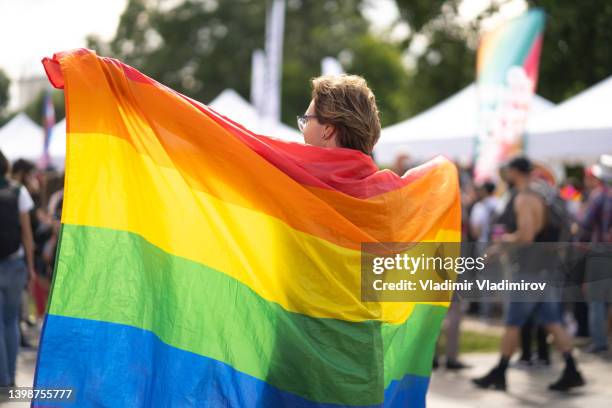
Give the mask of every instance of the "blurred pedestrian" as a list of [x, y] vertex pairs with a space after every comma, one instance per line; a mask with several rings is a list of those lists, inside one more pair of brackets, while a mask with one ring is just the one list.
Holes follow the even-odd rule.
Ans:
[[486, 182], [481, 185], [477, 186], [476, 191], [478, 200], [474, 205], [469, 218], [469, 226], [471, 235], [477, 242], [485, 244], [489, 242], [490, 238], [493, 221], [495, 217], [495, 212], [498, 205], [498, 201], [495, 195], [495, 185], [491, 182]]
[[[459, 360], [460, 327], [464, 310], [463, 309], [464, 304], [457, 296], [453, 296], [452, 302], [450, 303], [446, 317], [443, 326], [444, 330], [443, 332], [446, 337], [445, 346], [445, 355], [446, 359], [445, 364], [447, 370], [460, 370], [471, 367]], [[437, 350], [434, 358], [433, 367], [437, 368], [439, 364]]]
[[396, 158], [394, 165], [392, 169], [399, 177], [403, 176], [410, 168], [414, 167], [411, 159], [409, 155], [404, 153], [399, 153]]
[[[560, 302], [529, 300], [520, 302], [512, 301], [508, 303], [505, 331], [501, 343], [501, 357], [499, 363], [486, 375], [472, 381], [479, 387], [506, 390], [506, 372], [510, 359], [516, 350], [519, 341], [520, 329], [532, 316], [553, 335], [557, 346], [562, 354], [565, 361], [565, 368], [560, 378], [548, 387], [552, 390], [565, 391], [571, 388], [584, 385], [584, 381], [576, 366], [572, 353], [572, 347], [571, 340], [561, 324]], [[533, 168], [530, 160], [524, 157], [517, 157], [507, 165], [505, 177], [507, 182], [514, 190], [505, 212], [507, 221], [506, 232], [500, 238], [501, 242], [521, 244], [527, 244], [522, 246], [528, 248], [530, 244], [540, 242], [555, 242], [557, 238], [547, 223], [547, 208], [544, 199], [538, 194], [530, 189], [530, 174]]]
[[608, 301], [612, 300], [612, 261], [610, 253], [610, 246], [612, 239], [612, 155], [602, 155], [599, 162], [592, 168], [592, 175], [600, 181], [590, 192], [585, 211], [580, 222], [579, 240], [585, 242], [591, 242], [591, 246], [585, 267], [586, 295], [589, 302], [588, 307], [589, 331], [592, 342], [585, 351], [595, 353], [603, 352], [608, 350], [607, 328], [608, 324]]
[[[31, 229], [33, 234], [34, 248], [34, 264], [37, 271], [41, 271], [42, 261], [40, 249], [48, 236], [42, 236], [38, 231], [46, 228], [45, 223], [40, 220], [45, 218], [40, 213], [40, 186], [35, 176], [36, 166], [30, 161], [23, 159], [18, 159], [11, 165], [10, 178], [18, 184], [26, 188], [34, 204], [29, 213]], [[27, 283], [24, 287], [23, 295], [21, 304], [19, 329], [20, 335], [20, 346], [26, 348], [33, 348], [24, 331], [22, 322], [31, 327], [36, 323], [30, 318], [29, 307], [31, 297], [28, 289], [36, 286], [36, 280], [33, 282], [28, 279]]]
[[25, 187], [8, 180], [9, 162], [0, 151], [0, 223], [1, 227], [0, 232], [0, 387], [15, 386], [16, 361], [19, 341], [19, 314], [22, 292], [29, 272], [30, 279], [34, 280], [33, 238], [30, 225], [29, 212], [33, 207], [33, 202]]

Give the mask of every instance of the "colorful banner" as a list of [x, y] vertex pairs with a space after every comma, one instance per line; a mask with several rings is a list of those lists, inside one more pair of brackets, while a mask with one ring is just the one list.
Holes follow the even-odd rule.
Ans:
[[38, 166], [40, 169], [44, 169], [48, 166], [50, 162], [49, 149], [52, 133], [53, 128], [55, 124], [55, 112], [53, 104], [52, 95], [50, 90], [48, 90], [45, 95], [43, 106], [43, 124], [44, 132], [43, 149], [42, 154], [38, 162]]
[[460, 238], [460, 205], [456, 168], [442, 157], [419, 167], [401, 178], [389, 171], [379, 171], [370, 157], [355, 150], [320, 148], [256, 135], [210, 109], [154, 81], [117, 60], [97, 57], [92, 51], [80, 49], [43, 60], [51, 82], [65, 91], [67, 118], [66, 176], [61, 238], [48, 315], [46, 319], [35, 380], [36, 388], [73, 388], [79, 406], [206, 406], [255, 407], [424, 406], [436, 341], [447, 303], [365, 302], [360, 301], [361, 242], [458, 242]]
[[483, 36], [480, 41], [477, 58], [477, 76], [479, 107], [479, 131], [476, 144], [475, 177], [478, 182], [497, 179], [498, 168], [501, 164], [522, 151], [522, 138], [532, 99], [536, 86], [545, 20], [545, 13], [539, 9], [533, 9], [521, 16], [505, 23]]

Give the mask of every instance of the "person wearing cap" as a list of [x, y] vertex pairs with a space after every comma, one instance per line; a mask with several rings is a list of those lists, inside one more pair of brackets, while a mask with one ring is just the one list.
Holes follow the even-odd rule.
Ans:
[[[572, 344], [569, 336], [561, 324], [560, 302], [534, 300], [508, 302], [505, 331], [501, 343], [501, 357], [497, 366], [484, 376], [473, 380], [475, 385], [482, 388], [506, 389], [506, 372], [510, 359], [518, 347], [521, 328], [531, 317], [554, 336], [555, 342], [566, 363], [563, 373], [557, 381], [549, 385], [550, 390], [565, 391], [585, 384], [572, 355]], [[502, 242], [519, 244], [529, 252], [531, 245], [523, 245], [541, 242], [555, 242], [558, 238], [547, 224], [547, 207], [542, 196], [530, 189], [531, 175], [533, 168], [531, 161], [525, 157], [517, 157], [509, 162], [505, 169], [505, 179], [513, 193], [500, 219], [505, 220], [506, 232], [497, 239]], [[522, 259], [518, 259], [519, 271], [528, 265]], [[517, 258], [526, 258], [530, 261], [534, 260], [524, 252]]]
[[580, 221], [579, 240], [583, 242], [592, 242], [585, 268], [586, 294], [589, 301], [588, 306], [589, 331], [592, 342], [585, 350], [591, 353], [600, 353], [608, 350], [607, 331], [607, 307], [606, 302], [611, 300], [612, 286], [612, 262], [609, 254], [610, 244], [612, 242], [612, 184], [612, 155], [605, 154], [600, 157], [600, 161], [591, 168], [591, 175], [600, 182], [591, 192], [585, 209]]

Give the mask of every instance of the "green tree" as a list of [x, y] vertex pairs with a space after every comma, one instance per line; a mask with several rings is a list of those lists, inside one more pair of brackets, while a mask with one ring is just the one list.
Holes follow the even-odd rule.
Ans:
[[[612, 74], [612, 50], [604, 44], [612, 44], [612, 32], [609, 28], [609, 22], [612, 18], [612, 3], [604, 1], [542, 0], [528, 0], [529, 6], [542, 8], [547, 14], [538, 85], [538, 93], [554, 102], [561, 102]], [[424, 35], [430, 43], [424, 53], [415, 57], [415, 67], [410, 76], [409, 84], [410, 92], [414, 97], [412, 106], [415, 111], [423, 110], [457, 91], [475, 79], [475, 60], [478, 38], [483, 20], [496, 13], [506, 1], [495, 1], [471, 22], [466, 23], [457, 18], [461, 0], [396, 0], [401, 20], [409, 24], [413, 32], [403, 45], [406, 49], [418, 35]]]
[[[89, 46], [106, 55], [117, 57], [163, 83], [198, 100], [208, 102], [226, 88], [232, 88], [247, 98], [250, 93], [250, 74], [252, 51], [264, 48], [266, 1], [256, 0], [199, 1], [165, 2], [142, 0], [130, 0], [122, 16], [114, 39], [106, 44], [93, 37], [89, 37]], [[397, 85], [390, 84], [397, 79], [398, 84], [406, 74], [402, 72], [400, 48], [375, 39], [368, 34], [369, 23], [361, 13], [362, 0], [328, 0], [322, 1], [287, 0], [286, 11], [282, 82], [282, 120], [295, 127], [295, 116], [304, 112], [310, 100], [309, 79], [320, 74], [322, 57], [352, 53], [351, 61], [345, 63], [345, 69], [364, 75], [376, 89], [384, 120], [406, 116], [405, 107]], [[384, 74], [385, 68], [390, 75], [387, 79]]]
[[[43, 111], [45, 96], [47, 91], [41, 91], [24, 109], [24, 111], [33, 121], [42, 126], [43, 124]], [[55, 89], [51, 91], [52, 93], [52, 99], [54, 107], [56, 123], [65, 117], [65, 108], [64, 95], [62, 91], [56, 90]]]
[[108, 45], [93, 37], [89, 37], [89, 46], [102, 54], [116, 57], [168, 86], [203, 102], [208, 102], [226, 88], [232, 88], [244, 96], [249, 96], [249, 73], [252, 50], [263, 47], [264, 37], [265, 3], [260, 1], [245, 1], [235, 0], [219, 2], [211, 1], [184, 1], [168, 8], [165, 1], [130, 0], [121, 17], [114, 39]]
[[364, 76], [376, 96], [381, 118], [382, 127], [396, 123], [408, 117], [412, 111], [410, 101], [409, 86], [407, 71], [403, 66], [401, 48], [399, 44], [384, 41], [372, 35], [364, 35], [355, 42], [351, 51], [352, 56], [347, 64], [347, 70], [352, 73]]
[[1, 119], [4, 115], [5, 110], [8, 104], [9, 98], [10, 79], [2, 69], [0, 69], [0, 117]]
[[[413, 32], [416, 33], [420, 32], [432, 21], [438, 18], [442, 11], [442, 6], [451, 3], [447, 0], [395, 0], [400, 14], [400, 18], [408, 24]], [[457, 2], [456, 1], [452, 1], [453, 5]]]
[[530, 5], [543, 8], [547, 15], [547, 19], [541, 58], [538, 91], [541, 95], [555, 102], [560, 102], [584, 90], [612, 74], [612, 48], [608, 45], [612, 44], [612, 31], [609, 26], [612, 19], [612, 2], [603, 0], [574, 1], [570, 0], [529, 0]]
[[472, 22], [466, 23], [458, 19], [460, 0], [395, 0], [400, 14], [400, 20], [408, 24], [411, 29], [411, 34], [403, 44], [407, 53], [413, 41], [419, 39], [426, 42], [426, 47], [418, 53], [412, 52], [409, 56], [412, 61], [412, 67], [409, 77], [409, 92], [411, 96], [411, 112], [417, 113], [436, 104], [474, 81], [475, 75], [476, 48], [480, 21], [495, 11], [490, 7]]
[[409, 91], [412, 96], [411, 107], [413, 112], [419, 112], [438, 103], [474, 81], [475, 73], [475, 50], [465, 46], [465, 39], [455, 33], [443, 30], [433, 30], [428, 37], [429, 45], [426, 52], [416, 58], [414, 71], [409, 79]]

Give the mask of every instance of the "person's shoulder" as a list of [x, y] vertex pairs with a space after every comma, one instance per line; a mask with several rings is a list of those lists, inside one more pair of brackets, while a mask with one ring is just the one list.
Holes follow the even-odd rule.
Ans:
[[14, 180], [8, 180], [8, 184], [4, 188], [8, 189], [18, 196], [21, 196], [24, 189], [24, 186], [18, 182]]
[[22, 186], [20, 183], [14, 180], [10, 179], [6, 180], [7, 185], [6, 183], [3, 188], [8, 188], [12, 190], [19, 191], [19, 190]]
[[19, 184], [14, 187], [17, 189], [18, 189], [20, 195], [31, 197], [29, 192], [25, 186], [23, 185]]
[[481, 213], [485, 208], [485, 204], [483, 201], [479, 201], [475, 203], [474, 204], [472, 208], [471, 214], [475, 216], [476, 215]]
[[541, 196], [537, 193], [529, 190], [525, 190], [517, 193], [515, 200], [515, 207], [518, 207], [530, 205], [542, 205], [542, 200]]
[[489, 207], [495, 207], [499, 204], [501, 200], [498, 197], [494, 196], [489, 196], [484, 200], [484, 204]]
[[21, 185], [19, 188], [19, 192], [18, 201], [19, 211], [22, 213], [28, 212], [34, 208], [34, 203], [32, 198], [29, 192], [25, 186]]

